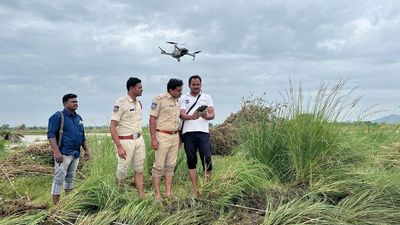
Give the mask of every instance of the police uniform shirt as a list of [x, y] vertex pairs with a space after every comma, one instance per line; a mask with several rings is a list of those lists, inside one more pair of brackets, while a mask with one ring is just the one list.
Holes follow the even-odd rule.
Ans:
[[[180, 104], [180, 109], [184, 109], [188, 115], [193, 115], [197, 108], [203, 105], [205, 105], [208, 107], [214, 107], [214, 105], [211, 96], [207, 94], [203, 93], [202, 93], [195, 106], [188, 112], [189, 108], [195, 103], [198, 96], [192, 96], [189, 92], [181, 97], [179, 100]], [[199, 119], [193, 120], [185, 120], [182, 133], [189, 132], [197, 131], [209, 133], [209, 120], [206, 120], [201, 117], [197, 118]]]
[[180, 113], [180, 109], [178, 100], [176, 99], [167, 92], [160, 95], [154, 98], [151, 106], [150, 115], [157, 118], [156, 129], [162, 130], [173, 131], [177, 131], [179, 127], [180, 117], [179, 119]]
[[138, 100], [134, 101], [129, 95], [127, 95], [118, 99], [117, 99], [114, 105], [113, 110], [111, 117], [111, 121], [112, 120], [118, 121], [117, 132], [119, 136], [126, 136], [131, 135], [135, 133], [140, 133], [142, 130], [141, 122], [142, 120], [142, 103]]

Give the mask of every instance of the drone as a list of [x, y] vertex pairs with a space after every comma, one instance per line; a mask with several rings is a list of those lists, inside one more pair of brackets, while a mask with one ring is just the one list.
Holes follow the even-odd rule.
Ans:
[[174, 58], [176, 58], [179, 63], [180, 61], [180, 57], [184, 56], [185, 55], [189, 55], [193, 57], [193, 62], [195, 58], [195, 55], [201, 52], [202, 51], [198, 51], [191, 53], [190, 54], [188, 48], [178, 47], [178, 44], [183, 45], [185, 45], [184, 44], [173, 42], [166, 42], [166, 43], [175, 45], [174, 46], [174, 49], [172, 53], [169, 53], [164, 50], [160, 47], [158, 48], [161, 50], [161, 54], [170, 55]]

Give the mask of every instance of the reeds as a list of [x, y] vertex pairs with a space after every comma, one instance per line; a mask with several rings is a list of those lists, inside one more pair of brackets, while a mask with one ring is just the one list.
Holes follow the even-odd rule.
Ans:
[[341, 136], [340, 127], [336, 125], [338, 118], [346, 117], [349, 113], [351, 108], [359, 101], [359, 98], [351, 100], [348, 93], [341, 94], [345, 82], [340, 82], [329, 89], [327, 85], [322, 85], [314, 98], [309, 97], [307, 102], [300, 86], [296, 92], [292, 85], [289, 90], [283, 98], [283, 103], [275, 104], [275, 110], [271, 110], [271, 121], [265, 119], [266, 115], [260, 116], [259, 121], [245, 128], [242, 133], [242, 137], [243, 141], [242, 150], [248, 152], [250, 156], [256, 159], [271, 168], [276, 177], [285, 182], [294, 181], [301, 183], [311, 183], [313, 175], [319, 171], [331, 157], [336, 157], [340, 152], [339, 144]]

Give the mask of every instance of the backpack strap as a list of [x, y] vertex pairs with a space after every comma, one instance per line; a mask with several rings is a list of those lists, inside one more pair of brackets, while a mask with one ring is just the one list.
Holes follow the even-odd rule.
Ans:
[[58, 146], [59, 147], [61, 147], [62, 138], [64, 129], [64, 116], [62, 112], [63, 111], [59, 111], [61, 118], [59, 133]]

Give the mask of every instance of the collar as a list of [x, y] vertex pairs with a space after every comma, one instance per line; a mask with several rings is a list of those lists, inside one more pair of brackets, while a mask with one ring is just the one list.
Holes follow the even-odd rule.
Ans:
[[167, 97], [169, 98], [173, 98], [173, 97], [168, 91], [167, 93]]
[[199, 92], [199, 94], [195, 96], [191, 95], [191, 94], [190, 90], [187, 94], [189, 96], [193, 98], [197, 98], [201, 93], [202, 95], [202, 91]]
[[134, 102], [133, 98], [127, 94], [126, 96], [127, 98], [130, 103]]
[[76, 112], [75, 111], [71, 112], [71, 111], [65, 108], [63, 109], [63, 113], [67, 115], [68, 116], [75, 116], [76, 114]]

